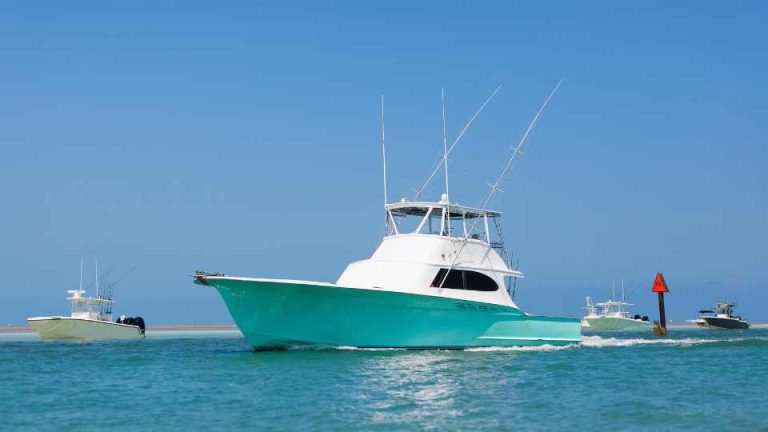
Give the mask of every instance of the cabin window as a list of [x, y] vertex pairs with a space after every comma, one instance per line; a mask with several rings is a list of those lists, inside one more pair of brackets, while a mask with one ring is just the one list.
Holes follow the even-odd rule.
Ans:
[[414, 216], [396, 212], [392, 212], [393, 219], [397, 228], [397, 232], [400, 234], [408, 234], [416, 232], [422, 219], [421, 215]]
[[[455, 289], [460, 289], [476, 291], [494, 291], [498, 290], [498, 285], [492, 278], [484, 274], [478, 272], [466, 270], [454, 270], [440, 269], [432, 282], [431, 287], [438, 287], [442, 284], [442, 288]], [[448, 272], [448, 276], [446, 278], [446, 272]], [[444, 277], [446, 282], [443, 282]]]
[[463, 220], [465, 236], [474, 239], [478, 240], [487, 241], [487, 234], [486, 230], [487, 226], [487, 221], [483, 216], [467, 215]]
[[426, 220], [423, 223], [422, 229], [420, 231], [421, 234], [440, 235], [441, 222], [442, 216], [442, 210], [438, 208], [431, 208], [429, 212], [425, 217]]

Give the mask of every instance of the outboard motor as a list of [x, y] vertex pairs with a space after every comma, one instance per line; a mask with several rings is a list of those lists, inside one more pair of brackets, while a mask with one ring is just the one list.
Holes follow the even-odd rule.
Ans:
[[642, 321], [647, 321], [649, 320], [648, 316], [643, 316], [642, 319]]
[[639, 314], [635, 314], [637, 315], [634, 315], [634, 319], [636, 320], [640, 320], [640, 318], [641, 318]]
[[134, 326], [137, 326], [140, 330], [143, 335], [146, 330], [145, 320], [141, 317], [130, 317], [120, 316], [116, 321], [116, 323]]
[[133, 320], [135, 321], [135, 325], [137, 325], [141, 331], [142, 334], [144, 334], [146, 330], [145, 322], [143, 318], [141, 317], [137, 317]]

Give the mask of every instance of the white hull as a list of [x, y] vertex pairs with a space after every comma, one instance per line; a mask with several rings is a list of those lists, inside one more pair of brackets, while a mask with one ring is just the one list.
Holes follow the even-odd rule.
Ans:
[[645, 330], [651, 328], [651, 323], [647, 321], [636, 320], [628, 318], [600, 316], [598, 317], [584, 317], [582, 321], [584, 327], [591, 330], [604, 331], [616, 331]]
[[30, 318], [27, 320], [30, 325], [40, 336], [43, 340], [106, 340], [129, 339], [139, 339], [145, 336], [138, 326], [129, 325], [97, 320], [67, 317], [40, 317], [38, 318]]

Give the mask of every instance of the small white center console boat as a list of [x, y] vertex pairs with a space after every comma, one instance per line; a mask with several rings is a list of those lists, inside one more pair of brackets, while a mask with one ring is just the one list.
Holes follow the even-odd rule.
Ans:
[[114, 322], [112, 322], [112, 306], [113, 302], [111, 289], [107, 289], [105, 293], [100, 293], [98, 287], [98, 270], [97, 274], [97, 297], [84, 297], [85, 292], [82, 288], [82, 263], [80, 289], [67, 291], [70, 295], [67, 299], [72, 303], [72, 310], [70, 316], [52, 316], [27, 318], [29, 324], [44, 340], [100, 340], [123, 339], [136, 339], [145, 337], [145, 323], [142, 317], [128, 318], [121, 316]]

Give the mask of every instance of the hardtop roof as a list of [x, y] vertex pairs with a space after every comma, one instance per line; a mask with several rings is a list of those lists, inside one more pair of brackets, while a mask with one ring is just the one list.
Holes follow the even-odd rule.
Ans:
[[485, 215], [492, 217], [500, 217], [501, 213], [497, 211], [480, 209], [444, 202], [404, 201], [385, 205], [385, 209], [390, 211], [395, 214], [418, 216], [424, 216], [428, 212], [430, 208], [450, 208], [450, 217], [460, 217], [463, 215], [466, 217], [481, 217]]

